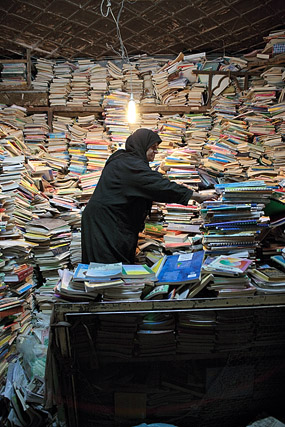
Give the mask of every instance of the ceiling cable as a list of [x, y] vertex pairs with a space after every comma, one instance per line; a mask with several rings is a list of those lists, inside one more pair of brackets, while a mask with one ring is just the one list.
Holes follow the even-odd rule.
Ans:
[[100, 8], [101, 14], [104, 17], [108, 17], [109, 13], [110, 13], [115, 23], [117, 32], [117, 36], [119, 41], [120, 47], [119, 52], [114, 49], [112, 45], [108, 45], [106, 42], [106, 46], [111, 49], [122, 58], [122, 62], [124, 60], [128, 63], [130, 63], [127, 51], [124, 45], [121, 34], [119, 25], [119, 21], [123, 8], [124, 4], [124, 0], [121, 1], [121, 5], [116, 19], [112, 10], [111, 0], [107, 0], [107, 11], [104, 15], [103, 8], [105, 1], [106, 0], [102, 0]]
[[119, 41], [120, 47], [120, 51], [116, 52], [112, 45], [110, 47], [106, 42], [106, 46], [111, 49], [117, 54], [121, 57], [122, 63], [126, 61], [129, 66], [130, 76], [130, 99], [128, 104], [128, 108], [127, 115], [129, 123], [136, 123], [136, 105], [133, 94], [132, 68], [132, 64], [130, 62], [128, 55], [127, 50], [124, 45], [121, 35], [119, 24], [119, 20], [123, 9], [124, 4], [124, 0], [121, 0], [120, 8], [116, 18], [113, 13], [112, 9], [111, 0], [107, 0], [107, 11], [104, 15], [103, 7], [105, 0], [102, 0], [100, 8], [102, 16], [107, 18], [110, 13], [116, 25], [117, 35]]

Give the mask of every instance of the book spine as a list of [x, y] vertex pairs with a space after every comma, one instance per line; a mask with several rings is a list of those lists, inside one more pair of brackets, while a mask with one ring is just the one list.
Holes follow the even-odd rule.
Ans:
[[33, 268], [32, 266], [28, 268], [28, 269], [18, 273], [16, 273], [18, 277], [18, 280], [21, 281], [25, 279], [27, 277], [33, 273]]

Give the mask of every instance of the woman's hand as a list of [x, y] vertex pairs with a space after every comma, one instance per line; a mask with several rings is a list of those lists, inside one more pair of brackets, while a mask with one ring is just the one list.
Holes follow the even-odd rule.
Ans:
[[202, 203], [205, 201], [217, 200], [217, 199], [219, 195], [215, 193], [210, 195], [208, 194], [200, 194], [199, 192], [193, 191], [191, 198], [192, 199], [196, 201], [201, 204]]

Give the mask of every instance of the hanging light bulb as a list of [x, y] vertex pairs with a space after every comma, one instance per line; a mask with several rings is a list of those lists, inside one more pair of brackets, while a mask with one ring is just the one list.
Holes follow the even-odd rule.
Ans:
[[127, 116], [127, 118], [129, 123], [132, 124], [136, 123], [136, 105], [133, 96], [132, 92], [131, 95], [128, 105]]

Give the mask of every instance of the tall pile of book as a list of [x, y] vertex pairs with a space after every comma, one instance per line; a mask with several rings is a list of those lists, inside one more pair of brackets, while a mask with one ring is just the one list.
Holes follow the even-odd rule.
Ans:
[[109, 95], [105, 95], [102, 105], [104, 109], [104, 124], [112, 142], [118, 148], [124, 148], [124, 145], [127, 138], [131, 133], [129, 125], [127, 118], [127, 106], [130, 99], [130, 95], [128, 93], [119, 91], [112, 91]]
[[54, 75], [52, 82], [50, 83], [49, 98], [50, 106], [55, 106], [60, 105], [67, 106], [67, 101], [71, 88], [72, 68], [73, 70], [72, 64], [67, 62], [60, 62], [55, 64], [53, 69]]
[[[71, 237], [71, 233], [70, 226], [63, 220], [55, 218], [42, 218], [39, 220], [32, 220], [26, 224], [24, 236], [27, 242], [30, 242], [34, 245], [33, 250], [33, 256], [35, 264], [38, 265], [41, 276], [41, 279], [44, 295], [46, 290], [50, 291], [54, 288], [58, 281], [58, 269], [66, 267], [69, 262], [69, 248]], [[36, 298], [40, 308], [41, 301], [47, 303], [45, 296], [42, 300], [41, 295], [41, 287], [37, 292]]]
[[185, 141], [189, 149], [196, 150], [200, 154], [203, 147], [207, 139], [208, 133], [212, 126], [212, 120], [211, 116], [204, 114], [184, 114], [183, 116], [187, 121], [187, 127], [185, 133]]
[[173, 116], [168, 116], [162, 115], [159, 122], [159, 131], [158, 133], [162, 141], [159, 145], [159, 149], [165, 149], [184, 145], [183, 138], [185, 134], [186, 128], [186, 121], [177, 114]]
[[101, 106], [102, 104], [103, 98], [108, 89], [107, 76], [107, 68], [102, 66], [99, 64], [94, 64], [90, 71], [90, 89], [88, 97], [88, 106]]
[[67, 132], [48, 132], [46, 143], [47, 142], [46, 148], [47, 154], [44, 155], [44, 157], [51, 168], [57, 170], [61, 170], [67, 167], [69, 163], [68, 146], [69, 139]]
[[25, 125], [23, 131], [24, 139], [25, 143], [29, 149], [33, 152], [37, 151], [39, 149], [43, 149], [46, 145], [46, 137], [49, 132], [49, 128], [47, 122], [47, 113], [37, 113], [31, 115], [27, 117]]
[[74, 106], [81, 107], [88, 104], [88, 96], [90, 87], [89, 80], [90, 70], [94, 64], [91, 60], [85, 59], [87, 60], [77, 60], [77, 69], [73, 70], [72, 77], [70, 85], [71, 85], [71, 89], [69, 93], [68, 98], [66, 105], [69, 106]]
[[54, 61], [43, 58], [38, 58], [35, 64], [35, 67], [37, 71], [36, 75], [33, 81], [32, 82], [33, 89], [35, 90], [48, 92], [50, 83], [52, 80], [54, 75], [53, 72]]
[[105, 131], [103, 126], [99, 122], [94, 120], [92, 125], [89, 128], [84, 141], [86, 146], [87, 169], [89, 172], [96, 171], [102, 171], [106, 161], [111, 153], [111, 147], [110, 140]]
[[269, 228], [270, 218], [264, 215], [264, 209], [272, 192], [272, 188], [263, 182], [251, 181], [246, 181], [241, 183], [223, 184], [217, 185], [216, 188], [222, 191], [222, 201], [204, 202], [201, 214], [204, 221], [202, 227], [203, 233], [203, 243], [206, 253], [210, 255], [224, 254], [228, 254], [245, 249], [253, 256]]
[[122, 69], [113, 62], [108, 60], [107, 65], [107, 70], [108, 74], [107, 77], [108, 85], [108, 89], [110, 92], [115, 91], [122, 91], [124, 86], [124, 78]]
[[136, 67], [136, 64], [131, 63], [129, 64], [124, 64], [123, 66], [124, 80], [124, 87], [127, 93], [133, 93], [133, 97], [136, 102], [139, 103], [143, 95], [143, 79], [140, 78], [140, 74]]

